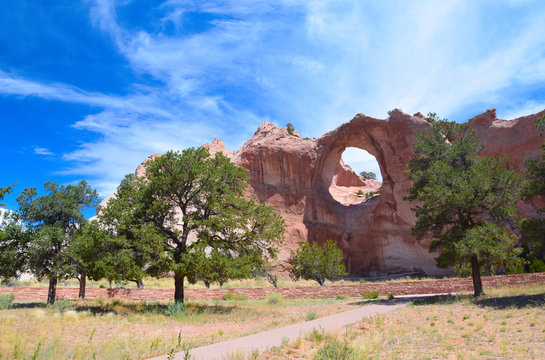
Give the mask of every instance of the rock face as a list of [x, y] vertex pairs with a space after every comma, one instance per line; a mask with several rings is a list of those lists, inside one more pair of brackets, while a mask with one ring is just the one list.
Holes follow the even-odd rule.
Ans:
[[[403, 199], [412, 184], [405, 168], [414, 154], [415, 134], [429, 127], [423, 114], [410, 115], [394, 109], [388, 119], [376, 119], [359, 113], [350, 121], [314, 140], [301, 138], [296, 132], [289, 134], [287, 130], [266, 122], [259, 127], [253, 137], [234, 153], [229, 153], [219, 139], [204, 145], [213, 153], [220, 151], [226, 155], [236, 164], [247, 169], [249, 174], [248, 196], [255, 195], [259, 200], [272, 206], [285, 220], [286, 232], [279, 256], [279, 266], [284, 265], [290, 254], [302, 241], [324, 242], [328, 239], [334, 239], [343, 251], [348, 269], [352, 274], [370, 276], [412, 271], [414, 267], [420, 267], [429, 274], [445, 272], [435, 266], [434, 255], [428, 252], [429, 241], [417, 242], [409, 233], [416, 220], [409, 204]], [[508, 166], [519, 171], [524, 168], [524, 159], [538, 156], [543, 141], [533, 124], [544, 112], [507, 121], [496, 118], [495, 110], [490, 110], [469, 120], [485, 147], [483, 154], [497, 156], [509, 155]], [[356, 147], [367, 151], [375, 157], [380, 167], [383, 183], [372, 180], [363, 181], [342, 162], [341, 157], [346, 147]], [[518, 208], [522, 214], [535, 214], [535, 203], [521, 203]]]

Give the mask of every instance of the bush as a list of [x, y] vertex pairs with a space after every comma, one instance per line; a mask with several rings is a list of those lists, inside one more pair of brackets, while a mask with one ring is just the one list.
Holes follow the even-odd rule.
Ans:
[[248, 296], [247, 295], [231, 293], [227, 293], [225, 294], [224, 295], [224, 300], [231, 301], [244, 301], [248, 300]]
[[356, 349], [346, 342], [341, 343], [337, 340], [327, 341], [324, 346], [317, 351], [313, 358], [315, 360], [329, 360], [333, 359], [338, 360], [358, 360], [362, 359], [362, 355]]
[[274, 293], [267, 295], [265, 299], [266, 300], [268, 304], [276, 305], [280, 305], [283, 304], [284, 300], [284, 298], [282, 294], [277, 293]]
[[394, 295], [390, 293], [390, 295], [389, 293], [387, 298], [389, 299], [387, 300], [393, 300], [394, 299]]
[[369, 293], [364, 294], [363, 297], [365, 299], [377, 299], [379, 296], [379, 292], [378, 290], [374, 290]]
[[343, 300], [347, 298], [344, 294], [337, 294], [336, 297], [337, 300]]
[[532, 273], [541, 272], [545, 272], [545, 264], [542, 260], [538, 259], [532, 262], [529, 267], [529, 272]]
[[165, 315], [171, 317], [180, 317], [184, 315], [185, 311], [185, 306], [183, 303], [179, 303], [175, 302], [176, 303], [169, 304], [165, 310]]
[[306, 313], [306, 320], [309, 321], [313, 320], [317, 318], [318, 318], [318, 314], [317, 313], [313, 311], [310, 311]]
[[326, 280], [335, 281], [340, 277], [347, 275], [346, 268], [343, 261], [343, 254], [341, 250], [333, 240], [327, 240], [323, 246], [316, 243], [311, 244], [307, 242], [301, 243], [295, 254], [292, 252], [289, 262], [291, 263], [290, 276], [295, 280], [302, 278], [306, 280], [314, 280], [324, 287]]
[[55, 302], [52, 307], [62, 313], [71, 306], [70, 301], [68, 300], [59, 300]]
[[14, 299], [14, 295], [10, 294], [4, 294], [0, 295], [0, 310], [10, 309], [12, 306]]

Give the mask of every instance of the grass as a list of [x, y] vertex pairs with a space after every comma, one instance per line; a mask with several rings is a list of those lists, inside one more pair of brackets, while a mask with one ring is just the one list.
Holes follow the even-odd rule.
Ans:
[[263, 353], [259, 359], [318, 359], [335, 358], [380, 359], [542, 359], [545, 352], [545, 324], [542, 320], [545, 316], [545, 285], [515, 288], [486, 289], [487, 295], [476, 299], [472, 295], [445, 296], [423, 301], [418, 301], [397, 311], [363, 320], [349, 327], [325, 334], [325, 341], [319, 341], [308, 335], [292, 342], [291, 346], [280, 351]]
[[228, 339], [268, 330], [273, 328], [306, 320], [307, 316], [320, 317], [355, 308], [354, 299], [339, 300], [331, 299], [281, 299], [280, 303], [269, 304], [267, 300], [235, 300], [189, 302], [183, 305], [157, 302], [132, 302], [116, 300], [78, 301], [57, 301], [55, 306], [47, 306], [42, 303], [14, 302], [12, 308], [0, 311], [0, 359], [28, 359], [36, 355], [36, 359], [139, 359], [178, 351]]
[[[211, 284], [209, 288], [272, 288], [273, 286], [264, 278], [256, 278], [252, 279], [230, 280], [222, 286], [215, 284]], [[155, 278], [149, 277], [142, 280], [146, 288], [174, 289], [174, 280], [171, 278]], [[316, 281], [308, 280], [304, 280], [294, 281], [287, 277], [278, 279], [278, 287], [314, 287], [319, 285]], [[35, 278], [27, 280], [10, 280], [8, 284], [11, 286], [24, 287], [48, 287], [48, 281], [39, 281]], [[347, 280], [341, 280], [333, 282], [326, 280], [326, 286], [339, 285], [356, 284], [362, 282], [367, 282], [363, 279], [351, 279]], [[106, 280], [98, 281], [94, 281], [87, 279], [87, 288], [109, 288], [110, 284]], [[381, 282], [419, 281], [437, 280], [434, 278], [425, 278], [419, 279], [408, 277], [400, 277], [388, 280], [382, 279]], [[58, 287], [64, 287], [77, 288], [79, 284], [77, 279], [69, 279], [58, 282]], [[117, 284], [112, 284], [112, 288], [123, 288], [132, 289], [136, 288], [136, 283], [132, 282]], [[198, 282], [195, 284], [186, 284], [185, 288], [192, 289], [206, 289], [204, 282]], [[5, 284], [0, 286], [7, 286]]]

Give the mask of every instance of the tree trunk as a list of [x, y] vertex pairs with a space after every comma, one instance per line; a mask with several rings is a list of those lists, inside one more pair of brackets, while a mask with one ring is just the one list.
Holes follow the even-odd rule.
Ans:
[[48, 295], [47, 304], [52, 305], [53, 305], [55, 301], [56, 295], [57, 278], [50, 278], [49, 281], [49, 286]]
[[85, 272], [79, 275], [81, 276], [78, 278], [79, 282], [79, 293], [78, 295], [79, 299], [84, 300], [85, 300], [86, 284], [86, 274]]
[[474, 296], [479, 296], [484, 294], [481, 279], [480, 269], [480, 265], [478, 260], [476, 256], [471, 257], [472, 274], [472, 278], [474, 287]]
[[136, 282], [138, 290], [139, 289], [140, 289], [144, 288], [144, 284], [142, 279], [138, 279]]
[[175, 273], [174, 280], [175, 278], [175, 290], [174, 299], [176, 303], [183, 303], [184, 301], [184, 276], [180, 274]]

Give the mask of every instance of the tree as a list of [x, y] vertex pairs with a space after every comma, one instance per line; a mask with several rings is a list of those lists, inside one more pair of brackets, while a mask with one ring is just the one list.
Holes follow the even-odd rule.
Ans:
[[54, 182], [45, 183], [46, 195], [39, 196], [35, 187], [26, 188], [17, 199], [19, 204], [18, 219], [24, 223], [26, 231], [22, 232], [17, 240], [18, 252], [25, 255], [29, 270], [39, 278], [47, 277], [49, 279], [48, 304], [53, 304], [55, 300], [57, 283], [59, 279], [72, 277], [71, 266], [71, 259], [67, 250], [78, 228], [84, 221], [82, 212], [84, 208], [95, 204], [97, 199], [97, 192], [89, 187], [85, 181], [81, 181], [76, 185], [58, 185]]
[[[523, 254], [529, 263], [527, 270], [531, 272], [540, 272], [545, 271], [545, 219], [542, 217], [538, 218], [528, 218], [523, 220], [521, 228], [525, 250]], [[525, 175], [525, 180], [523, 188], [523, 192], [525, 199], [531, 199], [537, 196], [541, 196], [545, 195], [545, 143], [541, 147], [541, 157], [526, 160], [527, 169]], [[545, 114], [536, 122], [535, 127], [542, 130], [545, 128]], [[545, 209], [539, 209], [537, 213], [543, 214]]]
[[[13, 183], [12, 185], [5, 187], [0, 187], [0, 201], [2, 201], [6, 195], [12, 192]], [[1, 204], [0, 202], [0, 206], [5, 206], [5, 204]]]
[[482, 295], [481, 267], [491, 268], [519, 261], [520, 248], [517, 247], [517, 238], [511, 230], [516, 227], [514, 204], [519, 198], [518, 185], [521, 179], [515, 172], [505, 168], [506, 160], [478, 156], [482, 149], [475, 132], [468, 124], [462, 124], [438, 119], [435, 114], [429, 114], [430, 129], [417, 135], [414, 149], [417, 156], [411, 160], [408, 166], [409, 173], [414, 182], [405, 199], [417, 203], [414, 209], [417, 220], [411, 232], [419, 240], [429, 234], [433, 239], [430, 246], [430, 251], [440, 250], [440, 255], [436, 258], [437, 266], [442, 267], [470, 264], [475, 296]]
[[294, 127], [291, 123], [287, 123], [286, 127], [288, 132], [290, 135], [294, 135], [294, 131], [295, 131]]
[[291, 254], [290, 262], [291, 266], [290, 272], [290, 276], [295, 280], [302, 278], [306, 280], [316, 280], [321, 286], [325, 286], [325, 280], [336, 281], [339, 277], [348, 275], [343, 259], [343, 254], [341, 250], [333, 240], [329, 240], [322, 246], [316, 243], [311, 244], [307, 242], [301, 243], [296, 252]]
[[361, 173], [360, 171], [360, 177], [365, 180], [372, 179], [372, 180], [376, 180], [376, 174], [373, 172], [362, 171]]
[[[206, 148], [188, 148], [181, 153], [172, 151], [147, 163], [145, 177], [127, 175], [118, 188], [116, 197], [109, 201], [102, 217], [105, 224], [121, 235], [146, 229], [151, 243], [159, 244], [161, 249], [152, 256], [153, 261], [146, 267], [146, 272], [155, 276], [173, 273], [175, 285], [174, 298], [176, 302], [184, 302], [184, 280], [194, 281], [202, 280], [222, 282], [229, 278], [249, 276], [251, 268], [266, 263], [266, 258], [274, 258], [278, 252], [274, 242], [280, 239], [284, 231], [282, 218], [273, 212], [271, 207], [245, 199], [242, 194], [246, 187], [246, 171], [236, 166], [220, 152], [211, 158]], [[125, 237], [130, 241], [139, 241], [138, 237], [130, 235]]]

